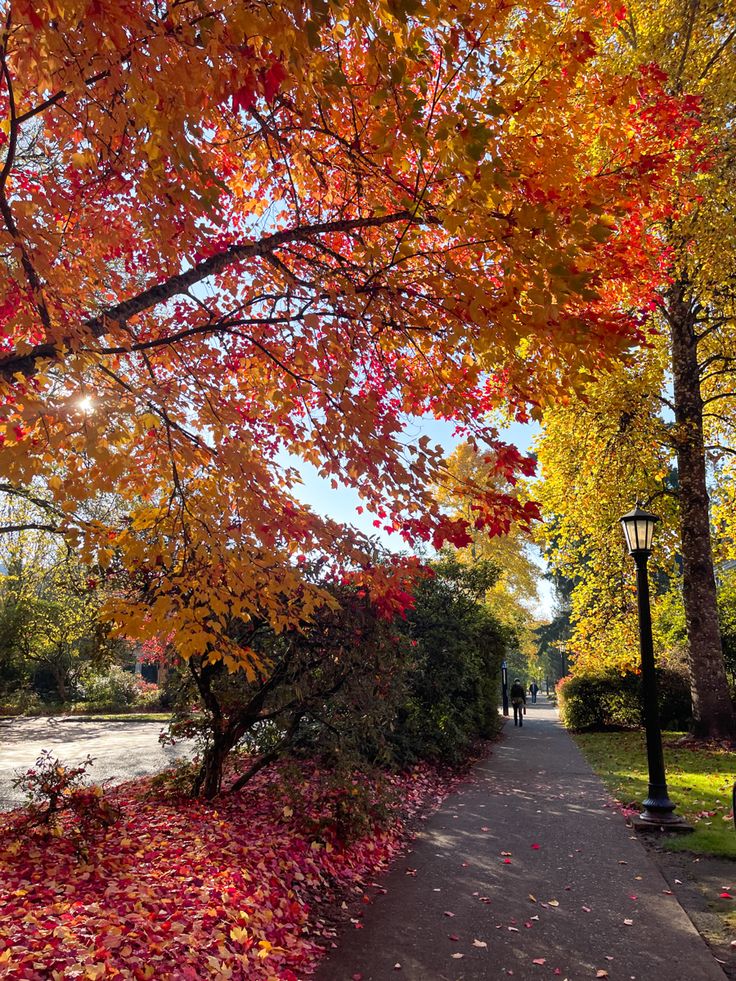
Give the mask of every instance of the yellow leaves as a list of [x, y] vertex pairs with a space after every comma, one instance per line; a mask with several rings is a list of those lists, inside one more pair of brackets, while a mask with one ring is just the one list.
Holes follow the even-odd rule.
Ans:
[[94, 965], [86, 965], [84, 969], [84, 977], [90, 979], [93, 981], [97, 981], [97, 979], [103, 978], [107, 973], [107, 967], [105, 963]]
[[273, 944], [266, 940], [261, 940], [258, 945], [260, 949], [258, 951], [256, 955], [259, 959], [265, 959], [269, 954], [273, 948]]
[[102, 568], [106, 568], [110, 563], [114, 554], [113, 550], [109, 548], [104, 547], [97, 550], [97, 562]]
[[138, 421], [138, 428], [142, 430], [156, 429], [161, 423], [161, 419], [158, 415], [151, 413], [143, 413]]
[[95, 166], [97, 162], [96, 156], [92, 150], [85, 150], [71, 154], [71, 161], [74, 167], [80, 170], [90, 168]]

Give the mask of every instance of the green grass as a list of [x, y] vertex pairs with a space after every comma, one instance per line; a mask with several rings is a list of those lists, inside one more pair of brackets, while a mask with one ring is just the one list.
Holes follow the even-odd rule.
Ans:
[[[677, 806], [676, 811], [695, 827], [694, 834], [669, 837], [662, 842], [670, 850], [685, 850], [736, 859], [736, 836], [731, 809], [731, 791], [736, 778], [736, 752], [712, 748], [677, 746], [676, 741], [684, 734], [666, 731], [663, 735], [665, 762], [669, 795]], [[624, 804], [641, 801], [646, 797], [648, 786], [644, 736], [641, 732], [609, 732], [605, 733], [577, 733], [574, 738], [591, 765], [617, 800]]]

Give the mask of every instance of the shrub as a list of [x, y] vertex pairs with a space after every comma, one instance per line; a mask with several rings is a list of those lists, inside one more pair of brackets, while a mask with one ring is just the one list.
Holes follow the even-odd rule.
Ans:
[[[642, 725], [641, 677], [631, 672], [624, 674], [611, 670], [594, 674], [588, 673], [564, 678], [556, 685], [561, 718], [566, 727], [575, 730], [634, 728]], [[689, 683], [685, 674], [670, 667], [657, 670], [660, 713], [660, 722], [663, 728], [687, 728], [691, 717], [691, 705]]]
[[10, 715], [39, 714], [44, 711], [49, 712], [38, 693], [28, 687], [23, 688], [3, 699], [0, 703], [0, 715]]
[[402, 765], [428, 759], [452, 765], [463, 763], [476, 740], [493, 737], [500, 725], [497, 709], [501, 663], [508, 638], [503, 628], [483, 604], [484, 592], [492, 585], [497, 573], [489, 563], [478, 562], [468, 569], [446, 558], [434, 566], [434, 575], [418, 584], [415, 593], [415, 605], [402, 629], [415, 646], [414, 667], [408, 678], [407, 691], [392, 733], [395, 759]]
[[119, 816], [118, 810], [105, 800], [101, 786], [88, 786], [84, 781], [86, 773], [94, 760], [89, 756], [78, 766], [68, 766], [46, 750], [41, 753], [34, 766], [14, 779], [13, 787], [24, 791], [26, 798], [26, 813], [18, 826], [21, 831], [40, 827], [56, 836], [62, 833], [61, 819], [64, 814], [71, 818], [71, 824], [63, 829], [72, 839], [80, 853], [85, 853], [87, 844], [95, 832], [114, 823]]
[[304, 778], [310, 764], [289, 761], [278, 770], [278, 781], [283, 795], [288, 803], [283, 813], [299, 822], [306, 836], [321, 841], [339, 841], [343, 846], [369, 834], [376, 827], [385, 826], [397, 804], [395, 794], [384, 772], [379, 768], [364, 764], [356, 768], [351, 761], [339, 760], [328, 770], [318, 763], [308, 780]]
[[134, 706], [151, 707], [158, 705], [159, 697], [159, 689], [157, 685], [145, 681], [131, 672], [114, 665], [104, 673], [88, 673], [84, 679], [85, 702], [91, 706], [98, 706], [103, 708], [122, 709]]

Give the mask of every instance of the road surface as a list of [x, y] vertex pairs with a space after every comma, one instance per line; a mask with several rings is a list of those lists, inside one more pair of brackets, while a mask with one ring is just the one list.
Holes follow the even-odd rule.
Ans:
[[90, 754], [95, 762], [88, 772], [92, 782], [109, 781], [115, 783], [158, 772], [191, 752], [190, 744], [181, 743], [174, 747], [160, 745], [158, 739], [163, 724], [157, 722], [111, 721], [58, 718], [25, 718], [0, 721], [0, 810], [8, 810], [22, 802], [23, 794], [12, 787], [13, 778], [34, 764], [42, 750], [47, 749], [67, 764], [79, 764]]

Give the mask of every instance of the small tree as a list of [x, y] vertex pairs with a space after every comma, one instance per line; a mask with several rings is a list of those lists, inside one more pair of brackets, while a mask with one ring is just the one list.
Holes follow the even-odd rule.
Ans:
[[[287, 752], [307, 752], [375, 761], [388, 756], [385, 750], [387, 727], [391, 726], [400, 696], [407, 646], [360, 588], [346, 586], [332, 589], [339, 606], [321, 608], [307, 627], [277, 635], [265, 621], [232, 622], [231, 635], [244, 650], [244, 667], [229, 672], [221, 661], [204, 657], [188, 659], [185, 669], [189, 676], [179, 695], [180, 707], [172, 727], [172, 735], [197, 735], [201, 742], [201, 763], [193, 784], [193, 793], [211, 800], [221, 789], [225, 764], [229, 754], [240, 742], [253, 752], [246, 769], [232, 784], [231, 790], [241, 789], [258, 771]], [[246, 661], [251, 650], [258, 671]], [[190, 711], [193, 695], [199, 712]]]

